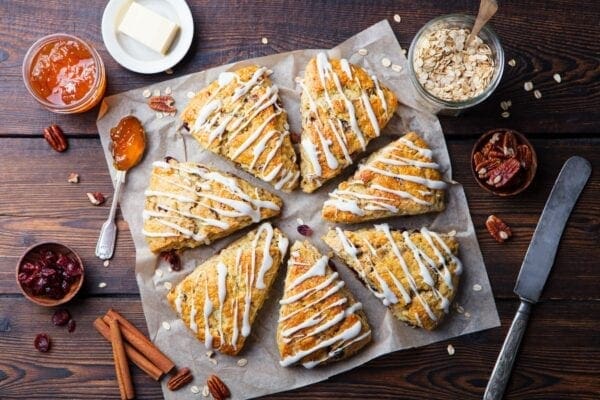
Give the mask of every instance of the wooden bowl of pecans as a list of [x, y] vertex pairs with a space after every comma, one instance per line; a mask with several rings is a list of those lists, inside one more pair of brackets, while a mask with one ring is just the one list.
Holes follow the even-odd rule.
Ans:
[[489, 131], [482, 135], [474, 145], [471, 155], [471, 164], [474, 177], [478, 184], [487, 191], [499, 196], [514, 196], [525, 190], [532, 182], [537, 170], [537, 158], [534, 148], [524, 135], [511, 129], [500, 128]]

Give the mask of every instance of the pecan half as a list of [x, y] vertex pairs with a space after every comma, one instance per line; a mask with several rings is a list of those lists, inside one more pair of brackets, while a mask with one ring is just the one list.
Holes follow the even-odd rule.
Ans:
[[490, 234], [497, 242], [502, 243], [509, 239], [512, 235], [512, 231], [505, 222], [498, 217], [494, 215], [490, 215], [486, 221], [486, 227]]
[[533, 154], [530, 147], [528, 145], [522, 144], [517, 147], [517, 157], [521, 164], [523, 168], [527, 169], [531, 168], [531, 167], [533, 163]]
[[105, 202], [105, 196], [100, 192], [88, 192], [86, 194], [89, 200], [93, 205], [98, 206]]
[[46, 128], [45, 128], [43, 133], [46, 140], [53, 149], [58, 152], [63, 152], [68, 149], [68, 144], [67, 139], [64, 134], [61, 128], [57, 124], [53, 124]]
[[211, 394], [215, 400], [223, 400], [227, 398], [231, 395], [229, 390], [222, 380], [216, 375], [211, 375], [207, 381], [207, 385]]
[[193, 376], [189, 368], [185, 367], [177, 371], [177, 373], [170, 378], [167, 384], [168, 389], [172, 391], [176, 391], [180, 389], [189, 383], [193, 380]]
[[519, 161], [514, 158], [511, 158], [505, 161], [504, 161], [497, 167], [489, 172], [488, 177], [487, 184], [494, 187], [499, 188], [505, 187], [512, 183], [513, 180], [517, 175], [521, 168]]
[[161, 96], [154, 96], [149, 98], [148, 103], [150, 108], [156, 111], [167, 113], [172, 113], [178, 111], [173, 105], [175, 101], [171, 95], [163, 95]]

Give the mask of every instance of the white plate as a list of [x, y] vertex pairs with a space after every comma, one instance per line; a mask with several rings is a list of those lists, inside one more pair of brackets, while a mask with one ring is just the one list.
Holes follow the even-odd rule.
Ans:
[[148, 74], [161, 72], [173, 67], [183, 58], [189, 49], [193, 38], [194, 24], [191, 11], [185, 0], [135, 0], [140, 4], [152, 10], [178, 24], [180, 28], [167, 54], [163, 55], [150, 49], [127, 35], [120, 33], [117, 29], [132, 0], [110, 0], [104, 11], [102, 21], [102, 34], [104, 43], [109, 53], [120, 65], [134, 72]]

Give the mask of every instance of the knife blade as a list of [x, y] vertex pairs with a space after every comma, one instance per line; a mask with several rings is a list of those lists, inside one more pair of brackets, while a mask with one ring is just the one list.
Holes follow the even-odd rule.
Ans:
[[571, 212], [577, 200], [591, 173], [591, 165], [587, 160], [576, 156], [569, 159], [564, 165], [557, 179], [544, 208], [534, 233], [519, 273], [514, 291], [519, 297], [533, 303], [538, 301], [545, 283], [550, 273], [564, 228]]
[[498, 400], [502, 399], [528, 320], [533, 305], [538, 301], [553, 264], [562, 233], [573, 208], [591, 173], [591, 164], [586, 159], [576, 156], [567, 160], [561, 170], [544, 208], [523, 262], [514, 291], [520, 298], [521, 302], [507, 335], [485, 390], [483, 400]]

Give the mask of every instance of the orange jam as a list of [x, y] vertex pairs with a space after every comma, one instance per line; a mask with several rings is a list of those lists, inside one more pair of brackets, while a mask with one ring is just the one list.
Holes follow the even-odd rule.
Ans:
[[69, 39], [57, 39], [46, 44], [40, 48], [33, 60], [30, 72], [30, 84], [39, 96], [54, 104], [61, 105], [69, 105], [82, 99], [92, 88], [96, 79], [97, 67], [91, 53], [82, 43]]
[[121, 119], [117, 125], [111, 129], [110, 134], [112, 142], [112, 153], [115, 169], [126, 171], [138, 164], [142, 157], [145, 149], [145, 133], [141, 123], [135, 116], [128, 116]]

